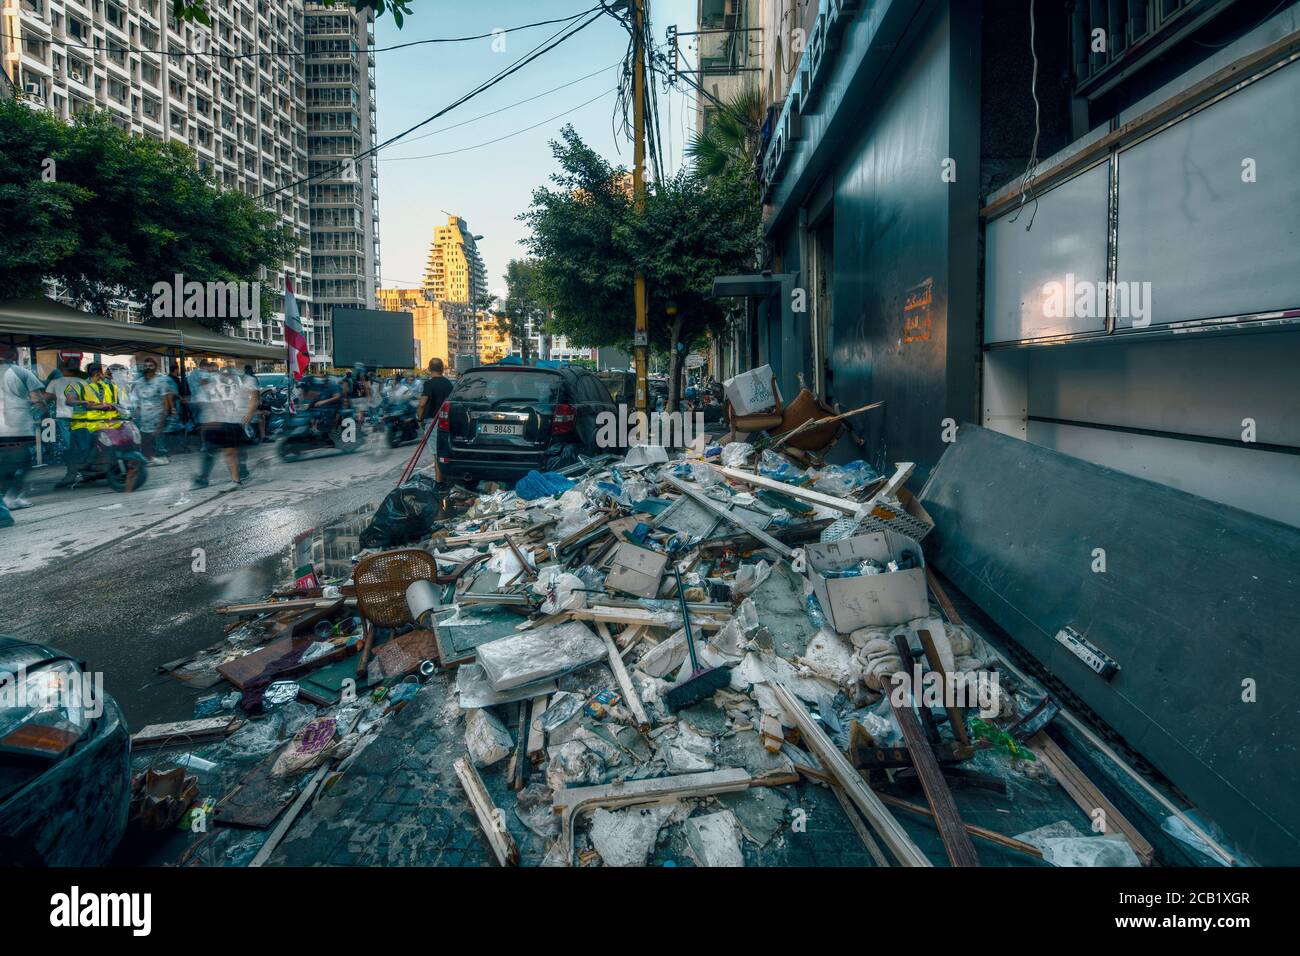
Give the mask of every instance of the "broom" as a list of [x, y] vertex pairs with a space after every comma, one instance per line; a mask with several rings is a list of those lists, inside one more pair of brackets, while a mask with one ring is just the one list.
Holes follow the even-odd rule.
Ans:
[[730, 679], [730, 667], [722, 667], [707, 669], [701, 668], [697, 655], [690, 619], [690, 613], [676, 559], [675, 549], [669, 551], [684, 623], [685, 636], [692, 672], [689, 678], [666, 692], [664, 698], [667, 708], [672, 712], [712, 697], [717, 690], [729, 685]]

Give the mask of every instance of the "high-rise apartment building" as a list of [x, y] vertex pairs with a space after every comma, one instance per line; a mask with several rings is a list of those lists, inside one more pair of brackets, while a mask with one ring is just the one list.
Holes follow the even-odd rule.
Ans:
[[477, 355], [479, 348], [479, 316], [482, 299], [488, 289], [486, 269], [476, 243], [478, 238], [471, 233], [465, 219], [449, 214], [447, 224], [435, 226], [424, 278], [423, 287], [431, 301], [439, 303], [447, 323], [449, 358], [453, 365], [457, 355]]
[[[369, 159], [355, 157], [374, 143], [374, 77], [365, 47], [372, 45], [372, 13], [354, 14], [343, 7], [274, 3], [263, 0], [225, 0], [208, 4], [209, 24], [177, 22], [167, 0], [2, 0], [0, 19], [3, 69], [24, 101], [69, 120], [82, 110], [101, 109], [121, 128], [134, 134], [188, 145], [220, 186], [263, 198], [299, 240], [298, 252], [274, 274], [260, 277], [264, 285], [283, 292], [285, 276], [291, 277], [315, 362], [328, 364], [332, 345], [328, 321], [332, 305], [373, 306], [378, 254], [375, 172]], [[283, 313], [246, 320], [239, 334], [271, 344], [283, 343]], [[308, 175], [337, 167], [345, 179], [330, 175], [306, 183]]]

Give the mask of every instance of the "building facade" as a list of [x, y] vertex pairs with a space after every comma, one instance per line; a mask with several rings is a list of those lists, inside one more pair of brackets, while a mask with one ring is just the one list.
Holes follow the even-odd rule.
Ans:
[[478, 237], [474, 236], [463, 218], [449, 214], [446, 225], [435, 225], [423, 282], [423, 288], [429, 300], [439, 304], [447, 325], [449, 364], [453, 368], [479, 353], [480, 325], [483, 318], [483, 299], [488, 290], [486, 268], [477, 246]]
[[440, 303], [429, 301], [423, 289], [407, 289], [396, 288], [377, 290], [378, 308], [388, 311], [411, 313], [413, 321], [413, 332], [417, 345], [416, 365], [420, 367], [426, 366], [429, 360], [435, 357], [442, 358], [445, 362], [449, 361], [447, 324]]
[[[48, 109], [67, 121], [83, 110], [103, 110], [117, 126], [133, 134], [187, 145], [218, 185], [264, 198], [298, 239], [298, 251], [275, 275], [261, 276], [262, 283], [283, 294], [286, 277], [291, 279], [315, 362], [330, 363], [329, 307], [334, 304], [372, 306], [378, 257], [375, 171], [367, 158], [355, 160], [354, 179], [321, 178], [308, 185], [307, 177], [360, 152], [374, 143], [374, 80], [364, 47], [372, 44], [372, 17], [314, 4], [276, 4], [247, 0], [209, 5], [210, 25], [174, 20], [168, 0], [7, 0], [0, 15], [4, 70], [19, 96], [33, 108]], [[283, 312], [245, 321], [238, 334], [269, 344], [283, 344]]]

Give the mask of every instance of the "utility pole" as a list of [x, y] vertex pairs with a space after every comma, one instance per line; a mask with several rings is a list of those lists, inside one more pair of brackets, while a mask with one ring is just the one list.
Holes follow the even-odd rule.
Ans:
[[[645, 8], [645, 0], [634, 0], [634, 66], [633, 87], [634, 109], [634, 163], [633, 176], [634, 206], [637, 216], [644, 215], [645, 195], [644, 166], [645, 162], [644, 117], [645, 97], [645, 52], [643, 44]], [[634, 347], [636, 378], [636, 411], [644, 413], [648, 411], [648, 329], [646, 284], [643, 272], [639, 268], [634, 276], [635, 328]]]

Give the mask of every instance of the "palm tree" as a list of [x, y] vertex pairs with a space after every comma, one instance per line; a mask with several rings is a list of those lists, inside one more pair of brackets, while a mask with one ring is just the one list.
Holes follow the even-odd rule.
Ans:
[[693, 136], [685, 151], [693, 160], [699, 173], [707, 177], [714, 177], [733, 172], [752, 172], [757, 168], [761, 131], [767, 113], [762, 94], [757, 86], [751, 84], [741, 89], [707, 118], [704, 132]]

